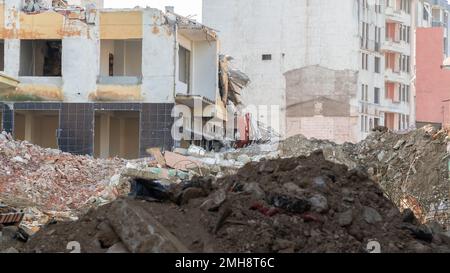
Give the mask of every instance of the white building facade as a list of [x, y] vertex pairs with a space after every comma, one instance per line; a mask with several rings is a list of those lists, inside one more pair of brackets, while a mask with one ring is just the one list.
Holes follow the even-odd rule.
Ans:
[[246, 1], [232, 0], [228, 1], [204, 0], [203, 5], [203, 22], [218, 31], [221, 37], [221, 48], [223, 53], [232, 55], [239, 66], [249, 75], [252, 82], [242, 93], [247, 104], [266, 105], [278, 105], [282, 108], [280, 132], [285, 136], [302, 134], [306, 136], [343, 142], [347, 141], [356, 142], [366, 137], [372, 128], [382, 125], [394, 130], [405, 130], [414, 124], [414, 29], [417, 0], [338, 0], [290, 0], [270, 1], [250, 0]]

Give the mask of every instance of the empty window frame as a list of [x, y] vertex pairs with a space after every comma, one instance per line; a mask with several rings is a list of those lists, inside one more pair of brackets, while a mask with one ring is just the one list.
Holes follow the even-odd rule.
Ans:
[[270, 54], [263, 54], [262, 56], [262, 60], [265, 61], [273, 60], [272, 59], [272, 55]]
[[59, 77], [61, 76], [62, 58], [62, 44], [61, 40], [21, 40], [20, 49], [20, 67], [19, 76], [34, 76]]
[[112, 40], [105, 39], [100, 41], [101, 45], [100, 70], [100, 76], [119, 77], [142, 77], [142, 39]]
[[376, 104], [380, 104], [380, 88], [375, 87], [374, 90], [374, 103]]
[[381, 61], [380, 57], [375, 57], [374, 62], [374, 69], [375, 73], [380, 73], [380, 65]]
[[191, 52], [187, 49], [183, 47], [180, 44], [178, 53], [179, 63], [179, 81], [188, 85], [188, 89], [189, 88], [190, 78], [190, 68]]
[[5, 53], [4, 40], [0, 40], [0, 71], [4, 71], [4, 59]]

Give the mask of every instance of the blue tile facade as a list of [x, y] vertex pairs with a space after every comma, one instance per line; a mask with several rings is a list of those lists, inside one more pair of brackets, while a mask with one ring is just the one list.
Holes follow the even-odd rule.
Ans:
[[2, 111], [2, 124], [5, 131], [12, 133], [14, 132], [14, 110], [30, 111], [47, 110], [59, 110], [58, 146], [62, 151], [80, 155], [93, 155], [94, 151], [94, 139], [95, 111], [136, 111], [140, 113], [140, 157], [148, 156], [145, 150], [152, 147], [159, 147], [165, 150], [169, 150], [173, 148], [174, 142], [171, 134], [174, 118], [170, 115], [175, 104], [171, 103], [70, 103], [35, 102], [18, 102], [13, 104], [14, 109], [12, 109], [6, 104], [0, 102], [0, 111]]

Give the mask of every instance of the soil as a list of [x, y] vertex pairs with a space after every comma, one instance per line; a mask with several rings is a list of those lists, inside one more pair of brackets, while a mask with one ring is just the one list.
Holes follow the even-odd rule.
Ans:
[[[170, 199], [159, 202], [149, 202], [126, 198], [118, 201], [142, 208], [156, 219], [192, 252], [284, 253], [321, 253], [326, 252], [339, 253], [368, 252], [367, 245], [374, 240], [380, 244], [381, 252], [450, 252], [449, 245], [444, 243], [439, 234], [433, 234], [427, 227], [422, 225], [407, 211], [402, 215], [393, 203], [385, 197], [380, 187], [369, 179], [369, 175], [362, 169], [357, 168], [351, 171], [345, 166], [326, 161], [321, 150], [306, 157], [272, 160], [264, 160], [258, 163], [249, 163], [234, 175], [217, 180], [213, 178], [197, 178], [171, 188]], [[117, 235], [108, 219], [115, 216], [119, 217], [113, 203], [91, 210], [77, 222], [62, 222], [48, 225], [31, 238], [20, 251], [25, 252], [70, 252], [66, 248], [69, 241], [79, 241], [82, 252], [104, 252], [125, 239]], [[126, 224], [132, 226], [137, 223], [130, 222]]]

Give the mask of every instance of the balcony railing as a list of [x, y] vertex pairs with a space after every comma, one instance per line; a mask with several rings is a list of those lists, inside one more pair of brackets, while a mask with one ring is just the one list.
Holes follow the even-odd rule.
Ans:
[[433, 20], [432, 23], [432, 27], [442, 27], [447, 28], [447, 26], [448, 26], [446, 22], [442, 22]]
[[381, 43], [373, 40], [362, 38], [364, 37], [360, 37], [360, 45], [361, 49], [364, 49], [369, 51], [380, 52], [381, 48]]

